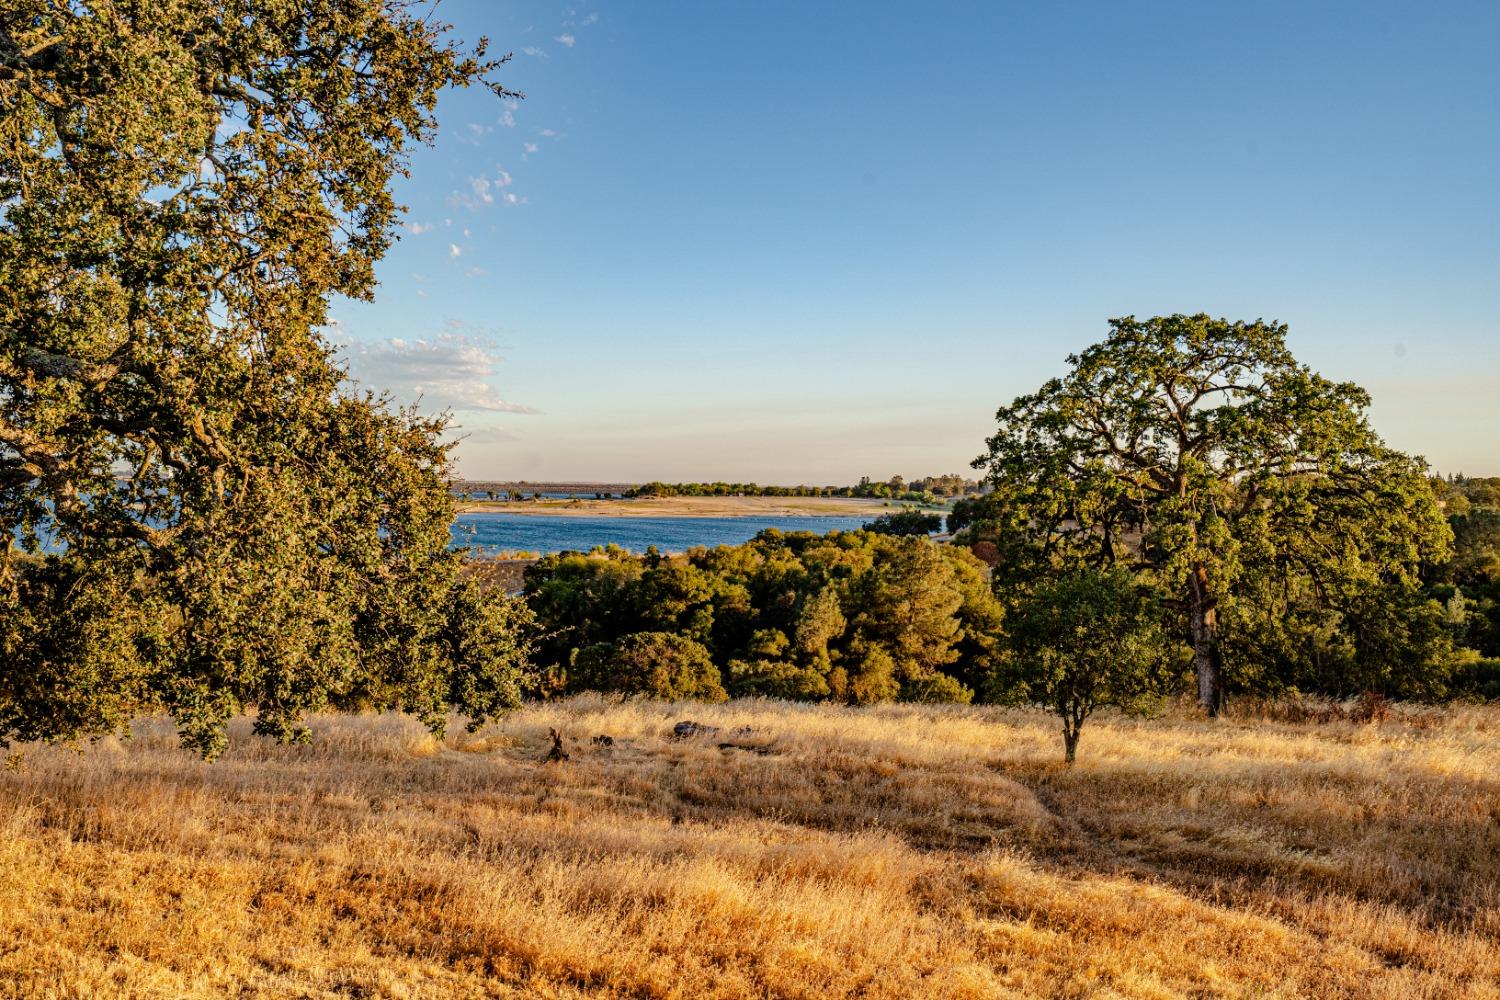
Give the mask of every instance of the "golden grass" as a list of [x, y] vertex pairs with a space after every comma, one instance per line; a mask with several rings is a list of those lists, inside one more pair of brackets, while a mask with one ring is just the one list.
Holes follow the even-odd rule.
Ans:
[[[580, 699], [531, 707], [475, 735], [436, 741], [400, 716], [317, 718], [314, 746], [284, 749], [251, 736], [241, 720], [228, 755], [208, 766], [177, 749], [168, 723], [143, 721], [130, 742], [105, 741], [83, 752], [29, 747], [23, 769], [0, 775], [0, 995], [8, 997], [1175, 997], [1495, 997], [1500, 986], [1500, 709], [1404, 710], [1381, 725], [1278, 723], [1261, 719], [1100, 719], [1085, 732], [1079, 765], [1064, 769], [1054, 721], [1040, 714], [969, 708], [839, 708], [745, 701], [713, 706]], [[571, 762], [542, 766], [550, 726], [567, 733]], [[689, 718], [721, 728], [718, 735], [670, 741], [672, 722]]]

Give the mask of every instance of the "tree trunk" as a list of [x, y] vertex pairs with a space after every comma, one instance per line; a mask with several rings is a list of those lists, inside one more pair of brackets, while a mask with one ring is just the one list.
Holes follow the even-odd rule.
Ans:
[[1083, 723], [1088, 711], [1076, 700], [1068, 699], [1058, 706], [1063, 730], [1066, 764], [1071, 765], [1075, 762], [1077, 748], [1080, 740]]
[[1077, 749], [1081, 733], [1078, 729], [1065, 728], [1064, 734], [1065, 748], [1065, 763], [1071, 765], [1075, 763]]
[[1212, 718], [1218, 715], [1223, 706], [1224, 693], [1217, 625], [1216, 604], [1209, 592], [1206, 568], [1195, 566], [1190, 576], [1190, 590], [1189, 611], [1194, 653], [1194, 663], [1197, 677], [1199, 703]]

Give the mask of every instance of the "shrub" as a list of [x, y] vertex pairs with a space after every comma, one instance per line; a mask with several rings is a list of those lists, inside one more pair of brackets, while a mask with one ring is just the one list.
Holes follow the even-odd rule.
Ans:
[[927, 535], [941, 530], [943, 521], [941, 516], [916, 510], [904, 510], [899, 512], [884, 514], [867, 525], [867, 530], [880, 534], [895, 535]]
[[628, 635], [612, 643], [598, 643], [579, 650], [569, 673], [568, 687], [574, 691], [611, 691], [645, 695], [669, 700], [696, 699], [715, 702], [728, 699], [718, 671], [705, 647], [695, 640], [665, 632], [640, 632]]
[[1455, 694], [1489, 700], [1500, 700], [1500, 658], [1476, 659], [1461, 666], [1451, 681], [1451, 690]]
[[729, 686], [735, 695], [756, 696], [796, 700], [808, 700], [826, 697], [831, 692], [825, 673], [816, 666], [803, 666], [779, 660], [760, 660], [750, 661], [734, 660], [729, 665]]
[[905, 702], [967, 704], [973, 700], [974, 692], [955, 678], [947, 674], [932, 672], [909, 678], [901, 684], [900, 699]]

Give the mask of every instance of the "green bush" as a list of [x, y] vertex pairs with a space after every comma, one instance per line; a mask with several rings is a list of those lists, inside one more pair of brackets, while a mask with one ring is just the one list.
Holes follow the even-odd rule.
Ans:
[[1450, 690], [1453, 694], [1490, 700], [1500, 700], [1500, 658], [1477, 659], [1461, 666], [1451, 679]]
[[641, 632], [628, 635], [612, 643], [598, 643], [579, 650], [568, 674], [568, 688], [573, 691], [623, 692], [671, 700], [694, 699], [716, 702], [728, 699], [718, 671], [705, 647], [695, 640], [665, 632]]
[[877, 533], [891, 535], [923, 536], [942, 530], [943, 520], [940, 515], [916, 510], [902, 510], [904, 511], [883, 514], [867, 525], [867, 530]]
[[946, 674], [934, 672], [911, 677], [901, 684], [900, 700], [905, 702], [967, 704], [973, 700], [974, 692], [955, 678]]
[[793, 700], [812, 700], [825, 697], [831, 692], [824, 672], [815, 666], [805, 666], [778, 660], [757, 660], [751, 661], [733, 660], [729, 665], [729, 687], [736, 696], [757, 696]]

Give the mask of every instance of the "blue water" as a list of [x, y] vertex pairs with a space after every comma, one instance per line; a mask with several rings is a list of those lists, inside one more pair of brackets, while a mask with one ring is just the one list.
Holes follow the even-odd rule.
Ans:
[[653, 545], [663, 552], [681, 552], [695, 546], [731, 545], [744, 543], [766, 528], [821, 533], [859, 529], [872, 517], [835, 516], [657, 517], [564, 516], [531, 515], [484, 512], [459, 515], [453, 530], [455, 543], [475, 549], [479, 554], [524, 551], [546, 554], [569, 550], [582, 551], [612, 543], [634, 552], [642, 552]]

